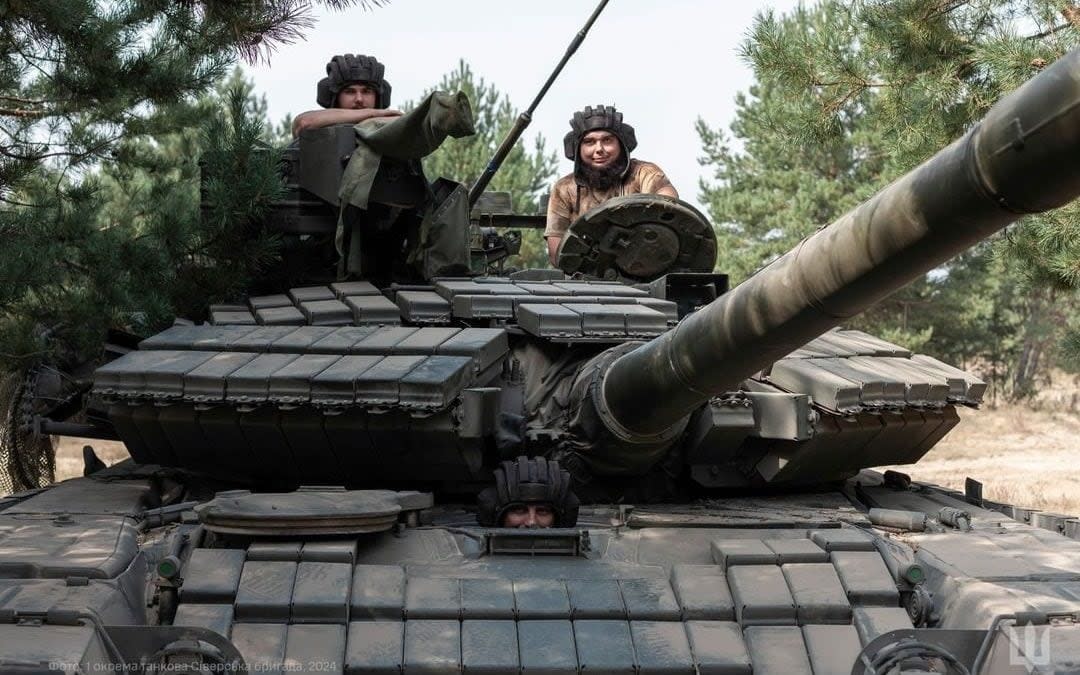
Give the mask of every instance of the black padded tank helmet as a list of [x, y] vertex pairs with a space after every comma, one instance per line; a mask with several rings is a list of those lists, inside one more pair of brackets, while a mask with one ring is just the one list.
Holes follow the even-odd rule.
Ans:
[[391, 100], [391, 85], [385, 80], [385, 66], [372, 56], [345, 54], [346, 55], [335, 55], [326, 66], [327, 76], [319, 81], [317, 87], [317, 104], [324, 108], [331, 108], [335, 106], [337, 96], [343, 88], [354, 83], [367, 83], [375, 87], [378, 92], [376, 108], [388, 108]]
[[593, 107], [587, 107], [580, 111], [574, 113], [570, 121], [571, 130], [564, 138], [564, 148], [565, 156], [577, 163], [579, 159], [579, 148], [583, 137], [589, 132], [602, 129], [612, 132], [619, 140], [626, 155], [630, 154], [637, 146], [637, 142], [634, 128], [623, 121], [623, 114], [611, 106], [598, 105]]
[[555, 513], [554, 527], [573, 527], [577, 521], [579, 506], [578, 499], [571, 489], [571, 478], [569, 473], [560, 467], [558, 462], [541, 457], [531, 458], [520, 456], [514, 460], [503, 461], [494, 471], [495, 486], [487, 488], [478, 495], [478, 521], [482, 526], [499, 527], [504, 516], [513, 506], [532, 504], [549, 504]]

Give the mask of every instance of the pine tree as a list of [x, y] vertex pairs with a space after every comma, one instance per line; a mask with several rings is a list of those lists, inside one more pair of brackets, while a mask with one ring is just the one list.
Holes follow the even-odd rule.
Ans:
[[[429, 91], [463, 91], [473, 106], [476, 134], [462, 139], [450, 139], [432, 155], [424, 159], [425, 171], [431, 179], [443, 176], [470, 186], [482, 173], [504, 137], [513, 125], [519, 113], [507, 96], [482, 78], [478, 78], [467, 63], [460, 61], [456, 69], [445, 75], [439, 83]], [[515, 213], [537, 213], [540, 195], [549, 189], [556, 173], [557, 159], [554, 153], [548, 151], [544, 138], [537, 134], [529, 151], [520, 140], [504, 161], [488, 188], [494, 191], [510, 191]], [[531, 230], [523, 233], [520, 265], [527, 267], [547, 267], [547, 256], [541, 231]]]
[[[208, 249], [184, 249], [193, 239], [212, 240], [212, 234], [200, 231], [196, 212], [181, 206], [191, 203], [195, 161], [168, 155], [170, 142], [187, 159], [195, 138], [162, 140], [206, 118], [196, 99], [220, 81], [238, 55], [250, 59], [266, 57], [276, 45], [296, 39], [310, 24], [311, 1], [267, 0], [240, 3], [222, 0], [167, 3], [145, 0], [103, 4], [94, 0], [11, 0], [0, 4], [0, 345], [0, 363], [9, 367], [45, 360], [68, 365], [94, 357], [107, 327], [143, 331], [177, 310], [177, 265], [207, 262]], [[137, 174], [157, 180], [137, 182], [143, 191], [125, 203], [117, 201], [116, 185]], [[265, 253], [258, 247], [228, 252], [249, 266]], [[340, 7], [357, 4], [357, 0], [322, 0], [318, 4]], [[166, 189], [175, 178], [188, 192]]]
[[[699, 120], [698, 128], [705, 150], [702, 163], [713, 171], [715, 182], [702, 183], [702, 196], [720, 229], [721, 249], [728, 247], [729, 264], [740, 274], [747, 273], [944, 147], [978, 120], [994, 102], [1080, 42], [1080, 8], [1043, 0], [860, 0], [855, 3], [825, 0], [810, 8], [800, 8], [785, 16], [760, 14], [742, 50], [758, 82], [738, 103], [737, 119], [731, 131], [743, 146], [734, 151], [727, 135]], [[1076, 324], [1077, 290], [1080, 286], [1080, 208], [1072, 206], [1048, 215], [1029, 218], [1020, 226], [880, 304], [857, 322], [936, 352], [1008, 364], [1016, 394], [1031, 389], [1033, 375], [1047, 364], [1057, 340], [1047, 338], [1055, 322]], [[993, 327], [975, 320], [967, 336], [960, 335], [957, 316], [938, 313], [940, 307], [979, 309], [981, 318], [994, 321]], [[1009, 329], [1022, 334], [1014, 345], [1001, 344]], [[974, 283], [978, 274], [998, 276], [999, 283]]]

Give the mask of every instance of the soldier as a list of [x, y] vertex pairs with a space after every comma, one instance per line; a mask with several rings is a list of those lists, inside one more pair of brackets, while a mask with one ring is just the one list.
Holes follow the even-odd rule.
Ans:
[[[301, 132], [339, 125], [355, 135], [355, 146], [335, 188], [341, 203], [335, 240], [339, 278], [362, 277], [378, 285], [414, 280], [416, 276], [467, 272], [469, 256], [468, 231], [448, 232], [444, 222], [432, 214], [434, 204], [427, 203], [435, 196], [427, 183], [419, 160], [437, 149], [448, 135], [459, 138], [475, 133], [470, 103], [464, 93], [431, 92], [407, 114], [389, 108], [392, 88], [385, 78], [385, 66], [372, 56], [346, 54], [334, 56], [326, 66], [327, 75], [317, 84], [317, 103], [327, 110], [304, 112], [296, 117], [292, 131], [298, 145]], [[382, 192], [373, 196], [378, 175], [384, 175]], [[445, 204], [439, 214], [458, 213]], [[467, 225], [467, 200], [461, 208]], [[327, 161], [337, 164], [341, 158], [327, 156]]]
[[537, 528], [560, 527], [571, 527], [576, 524], [579, 505], [579, 500], [570, 488], [571, 479], [569, 473], [561, 468], [557, 461], [521, 456], [514, 460], [503, 461], [494, 471], [495, 485], [482, 491], [478, 497], [478, 523], [490, 527]]
[[574, 161], [574, 172], [556, 181], [549, 199], [545, 236], [551, 263], [555, 265], [560, 243], [570, 225], [586, 212], [612, 198], [637, 193], [655, 194], [678, 198], [678, 193], [659, 166], [650, 162], [629, 158], [637, 143], [634, 128], [623, 121], [623, 115], [611, 106], [595, 106], [575, 113], [570, 121], [571, 129], [564, 138], [564, 151], [567, 158]]
[[334, 56], [326, 66], [327, 76], [319, 81], [317, 87], [317, 103], [326, 110], [307, 111], [298, 115], [293, 121], [292, 132], [294, 139], [305, 129], [322, 127], [338, 124], [356, 124], [371, 118], [401, 116], [401, 111], [389, 109], [392, 86], [384, 78], [385, 66], [372, 56], [346, 54]]

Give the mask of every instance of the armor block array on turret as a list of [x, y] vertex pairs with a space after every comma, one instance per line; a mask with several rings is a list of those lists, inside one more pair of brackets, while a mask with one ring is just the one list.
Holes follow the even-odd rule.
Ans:
[[[244, 310], [216, 310], [213, 325], [176, 325], [142, 342], [139, 349], [97, 371], [93, 392], [110, 406], [110, 419], [139, 462], [208, 469], [223, 466], [256, 479], [300, 483], [352, 482], [379, 479], [468, 479], [479, 470], [484, 442], [495, 435], [499, 412], [512, 411], [511, 344], [530, 341], [570, 350], [660, 336], [678, 320], [677, 302], [653, 297], [643, 288], [609, 282], [556, 279], [525, 281], [483, 278], [442, 280], [381, 293], [365, 281], [292, 289], [285, 294], [249, 298]], [[965, 372], [858, 331], [835, 329], [798, 348], [727, 395], [714, 398], [689, 420], [685, 458], [696, 481], [709, 486], [743, 485], [749, 482], [803, 483], [844, 478], [865, 467], [916, 461], [958, 422], [955, 405], [977, 405], [986, 386]]]
[[[506, 334], [501, 329], [385, 326], [381, 327], [177, 326], [144, 341], [139, 349], [97, 371], [94, 393], [108, 403], [114, 425], [138, 462], [205, 469], [223, 465], [251, 477], [290, 482], [348, 482], [379, 477], [399, 479], [411, 464], [409, 476], [470, 478], [480, 465], [480, 439], [492, 432], [494, 398], [485, 395], [484, 386], [501, 373], [507, 350]], [[391, 436], [407, 432], [409, 440]]]
[[[862, 468], [916, 462], [960, 421], [955, 406], [978, 406], [987, 385], [970, 374], [857, 330], [835, 330], [818, 337], [745, 382], [742, 393], [716, 397], [690, 420], [687, 458], [696, 481], [709, 486], [742, 485], [748, 480], [781, 483], [809, 483], [843, 479]], [[754, 463], [751, 473], [726, 471], [737, 453]]]
[[246, 305], [223, 305], [212, 308], [211, 321], [214, 325], [269, 326], [356, 326], [406, 323], [416, 326], [459, 325], [488, 325], [492, 321], [514, 323], [534, 336], [567, 342], [656, 337], [678, 320], [676, 303], [650, 296], [646, 290], [613, 282], [556, 280], [512, 282], [504, 277], [437, 281], [431, 286], [393, 289], [391, 299], [366, 282], [346, 282], [324, 287], [295, 288], [284, 294], [250, 298]]

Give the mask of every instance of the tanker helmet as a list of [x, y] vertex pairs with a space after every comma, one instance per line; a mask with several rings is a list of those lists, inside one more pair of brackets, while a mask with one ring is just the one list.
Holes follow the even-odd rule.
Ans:
[[558, 462], [541, 457], [531, 458], [520, 456], [514, 460], [503, 461], [494, 471], [495, 486], [487, 488], [478, 495], [478, 523], [488, 527], [498, 527], [509, 510], [515, 506], [533, 504], [549, 504], [555, 513], [554, 527], [571, 527], [576, 524], [580, 502], [571, 489], [571, 475], [559, 466]]
[[613, 133], [621, 143], [624, 152], [627, 156], [636, 148], [637, 142], [634, 128], [623, 121], [623, 114], [611, 106], [598, 105], [594, 107], [587, 107], [580, 111], [574, 113], [570, 121], [571, 130], [564, 138], [564, 148], [565, 156], [576, 164], [579, 160], [579, 150], [582, 139], [587, 133], [597, 130], [607, 130]]
[[317, 103], [324, 108], [334, 108], [339, 92], [350, 84], [361, 82], [371, 84], [378, 92], [376, 108], [389, 108], [391, 96], [391, 86], [384, 78], [385, 66], [372, 56], [346, 54], [344, 55], [335, 55], [326, 66], [327, 76], [319, 81], [317, 87]]

